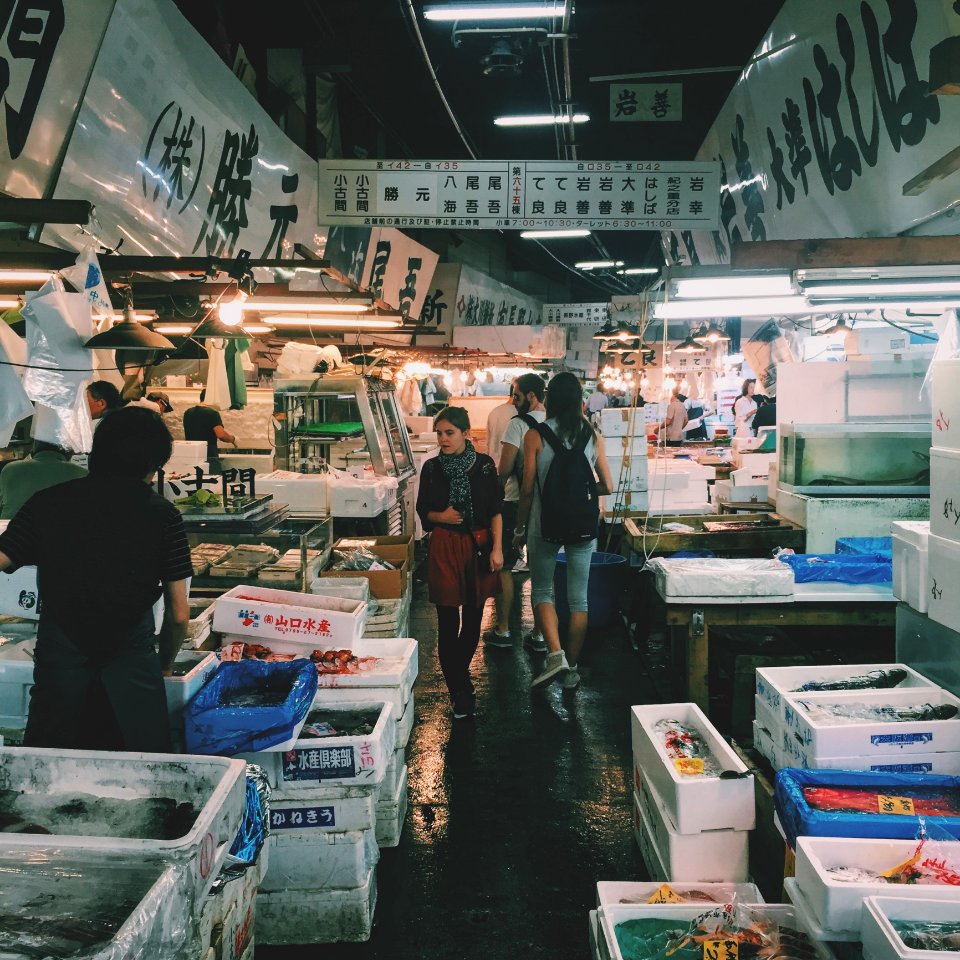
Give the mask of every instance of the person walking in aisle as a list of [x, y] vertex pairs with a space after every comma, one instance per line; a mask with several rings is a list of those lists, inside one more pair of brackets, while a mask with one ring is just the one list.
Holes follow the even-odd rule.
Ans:
[[753, 420], [759, 407], [754, 399], [756, 379], [747, 379], [743, 382], [741, 394], [733, 404], [733, 412], [735, 420], [735, 437], [750, 437], [754, 435]]
[[487, 452], [495, 464], [499, 462], [502, 442], [506, 429], [516, 413], [516, 410], [511, 397], [508, 397], [503, 404], [499, 404], [490, 411], [486, 424], [486, 442]]
[[478, 646], [485, 601], [496, 594], [499, 571], [503, 568], [501, 494], [496, 466], [489, 456], [477, 453], [467, 435], [471, 426], [465, 408], [447, 406], [433, 420], [441, 453], [423, 463], [417, 501], [417, 512], [426, 531], [430, 532], [427, 567], [428, 598], [437, 605], [438, 631], [438, 655], [451, 700], [455, 720], [475, 715], [476, 698], [469, 667]]
[[[604, 449], [591, 425], [583, 416], [581, 383], [574, 374], [565, 371], [552, 378], [546, 390], [546, 420], [524, 436], [524, 468], [514, 541], [517, 545], [526, 539], [532, 579], [532, 603], [549, 650], [542, 672], [532, 681], [535, 689], [558, 678], [565, 688], [575, 688], [581, 680], [576, 666], [586, 637], [588, 617], [587, 595], [591, 558], [596, 548], [599, 519], [599, 496], [612, 492], [611, 476]], [[561, 544], [565, 550], [568, 602], [570, 614], [566, 653], [561, 648], [553, 585], [557, 557]]]
[[[501, 481], [504, 485], [503, 520], [504, 564], [500, 574], [500, 593], [496, 596], [497, 626], [484, 635], [484, 643], [490, 646], [508, 648], [512, 647], [509, 620], [514, 598], [513, 569], [522, 553], [513, 543], [523, 466], [523, 439], [527, 431], [547, 419], [543, 403], [546, 387], [544, 380], [536, 374], [527, 373], [513, 381], [511, 397], [516, 414], [509, 422], [502, 441], [498, 470]], [[547, 647], [537, 626], [524, 640], [524, 645], [537, 654], [546, 652]]]

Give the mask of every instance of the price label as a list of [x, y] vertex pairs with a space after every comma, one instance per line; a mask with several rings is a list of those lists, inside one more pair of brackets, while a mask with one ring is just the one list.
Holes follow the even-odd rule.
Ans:
[[912, 857], [906, 860], [880, 875], [887, 879], [899, 882], [903, 882], [903, 876], [908, 873], [911, 869], [922, 858], [919, 846], [917, 850]]
[[683, 898], [676, 893], [668, 884], [662, 884], [650, 897], [647, 902], [651, 904], [676, 903], [682, 903], [686, 902]]
[[682, 775], [703, 775], [705, 763], [703, 758], [692, 758], [683, 757], [674, 759], [674, 764], [676, 771]]
[[703, 941], [703, 960], [739, 960], [738, 955], [739, 944], [736, 940], [728, 939], [709, 939]]
[[916, 816], [913, 798], [882, 795], [877, 795], [878, 809], [881, 814], [887, 814], [911, 816]]

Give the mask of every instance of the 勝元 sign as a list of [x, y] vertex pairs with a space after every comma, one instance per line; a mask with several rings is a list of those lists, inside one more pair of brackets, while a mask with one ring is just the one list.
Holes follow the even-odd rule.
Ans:
[[720, 226], [720, 165], [712, 161], [496, 161], [320, 160], [318, 184], [320, 223], [426, 228], [497, 229], [572, 229], [635, 230], [639, 229], [714, 230]]
[[613, 122], [647, 122], [678, 121], [682, 119], [682, 83], [620, 83], [610, 85], [609, 90], [610, 113], [608, 118]]

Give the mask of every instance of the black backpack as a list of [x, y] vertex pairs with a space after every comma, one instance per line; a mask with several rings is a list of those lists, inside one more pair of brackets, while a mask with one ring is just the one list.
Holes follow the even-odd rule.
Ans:
[[584, 428], [574, 448], [567, 448], [546, 423], [537, 423], [536, 427], [543, 441], [549, 444], [555, 454], [540, 490], [541, 514], [540, 518], [541, 536], [548, 542], [567, 545], [587, 542], [597, 537], [599, 524], [599, 496], [593, 468], [584, 453], [592, 432]]

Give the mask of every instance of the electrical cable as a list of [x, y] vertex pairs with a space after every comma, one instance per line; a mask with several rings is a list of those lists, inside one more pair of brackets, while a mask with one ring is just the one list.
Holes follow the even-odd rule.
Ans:
[[[540, 47], [541, 58], [547, 90], [549, 107], [551, 116], [556, 116], [558, 107], [556, 100], [554, 96], [548, 66], [545, 47]], [[561, 159], [561, 141], [560, 137], [559, 124], [554, 123], [553, 128], [555, 144], [555, 149], [558, 159]]]
[[911, 330], [896, 323], [888, 319], [885, 314], [885, 309], [880, 309], [880, 315], [884, 322], [893, 327], [907, 333], [912, 336], [914, 335], [933, 342], [938, 342], [939, 338]]

